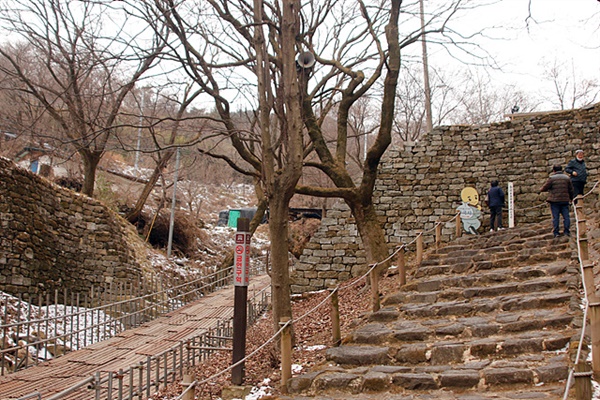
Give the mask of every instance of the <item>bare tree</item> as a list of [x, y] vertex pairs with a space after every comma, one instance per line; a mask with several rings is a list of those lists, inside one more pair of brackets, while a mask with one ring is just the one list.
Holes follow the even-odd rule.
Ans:
[[595, 78], [589, 79], [581, 78], [578, 74], [574, 65], [571, 63], [570, 69], [566, 64], [555, 61], [552, 63], [545, 63], [544, 75], [553, 85], [553, 94], [544, 96], [562, 110], [567, 109], [572, 109], [592, 104], [600, 99], [600, 82]]
[[[228, 139], [243, 161], [237, 162], [215, 148], [204, 148], [203, 152], [227, 161], [234, 169], [256, 177], [270, 207], [270, 229], [273, 253], [274, 322], [291, 312], [289, 302], [287, 223], [288, 205], [300, 176], [302, 164], [327, 176], [334, 186], [297, 185], [296, 193], [322, 197], [341, 197], [348, 204], [355, 218], [370, 263], [384, 260], [389, 253], [381, 225], [374, 209], [372, 198], [379, 161], [390, 144], [401, 49], [418, 42], [421, 34], [438, 34], [458, 47], [466, 48], [466, 40], [459, 37], [448, 25], [449, 18], [463, 5], [461, 0], [446, 4], [428, 22], [425, 30], [421, 30], [418, 3], [407, 3], [405, 8], [402, 1], [357, 2], [354, 8], [339, 0], [313, 0], [301, 5], [294, 1], [275, 2], [256, 0], [252, 3], [244, 1], [207, 0], [200, 8], [194, 3], [155, 0], [145, 11], [149, 22], [159, 19], [166, 21], [178, 41], [171, 44], [171, 55], [186, 68], [186, 72], [213, 98], [221, 127], [214, 133]], [[353, 124], [352, 113], [379, 81], [383, 89], [376, 132], [357, 175], [351, 168], [352, 149], [356, 150], [357, 124]], [[236, 107], [252, 110], [247, 123], [240, 123], [231, 110]], [[407, 28], [401, 41], [398, 30], [401, 7]], [[333, 119], [335, 128], [332, 133], [324, 127]], [[303, 55], [298, 63], [293, 60], [296, 55]]]
[[[178, 104], [171, 117], [164, 115], [157, 115], [149, 121], [145, 127], [151, 134], [153, 145], [151, 149], [147, 149], [144, 151], [152, 153], [156, 160], [154, 168], [134, 206], [126, 215], [126, 219], [133, 223], [138, 219], [148, 198], [158, 181], [162, 173], [177, 150], [177, 147], [188, 146], [196, 142], [200, 135], [200, 133], [186, 139], [181, 137], [180, 129], [185, 120], [185, 115], [186, 111], [190, 105], [203, 91], [197, 88], [194, 91], [193, 86], [189, 86], [183, 89], [182, 99], [172, 99], [172, 102]], [[169, 133], [165, 135], [166, 137], [161, 139], [158, 131], [167, 130]], [[198, 133], [202, 131], [201, 126], [196, 127]], [[189, 118], [196, 121], [196, 118]]]
[[[18, 44], [0, 48], [0, 70], [19, 84], [16, 89], [25, 94], [56, 123], [56, 132], [60, 132], [60, 142], [73, 148], [81, 157], [84, 168], [83, 194], [93, 195], [96, 170], [97, 166], [105, 151], [108, 140], [117, 130], [119, 123], [119, 115], [124, 99], [132, 90], [137, 82], [153, 67], [165, 44], [152, 35], [136, 32], [132, 36], [124, 27], [130, 29], [133, 25], [124, 11], [116, 7], [101, 6], [94, 2], [75, 2], [63, 0], [32, 0], [25, 2], [4, 1], [0, 10], [0, 17], [6, 33]], [[111, 37], [103, 36], [105, 31], [110, 31]]]
[[[210, 0], [201, 9], [184, 2], [180, 3], [164, 0], [156, 0], [143, 11], [149, 23], [159, 20], [166, 22], [177, 41], [171, 44], [170, 55], [183, 66], [188, 74], [214, 102], [215, 114], [212, 125], [215, 137], [220, 136], [215, 146], [203, 146], [202, 152], [225, 161], [236, 170], [255, 178], [260, 184], [257, 188], [260, 206], [263, 210], [268, 202], [270, 217], [273, 307], [275, 324], [284, 316], [291, 317], [288, 254], [288, 233], [289, 203], [302, 170], [302, 126], [299, 85], [295, 61], [299, 43], [297, 41], [301, 25], [299, 0], [288, 0], [274, 3]], [[240, 156], [237, 160], [219, 150], [219, 145], [225, 138]], [[252, 108], [251, 118], [241, 118], [235, 107]], [[202, 23], [196, 23], [200, 18], [198, 12], [202, 13]]]

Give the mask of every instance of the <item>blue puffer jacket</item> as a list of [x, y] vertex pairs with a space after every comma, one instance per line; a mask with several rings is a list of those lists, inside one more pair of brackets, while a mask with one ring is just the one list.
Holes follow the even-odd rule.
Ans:
[[500, 206], [504, 206], [505, 199], [505, 195], [502, 189], [498, 186], [494, 186], [489, 189], [488, 194], [488, 206], [491, 207]]
[[[586, 182], [588, 177], [586, 166], [584, 160], [579, 160], [576, 158], [570, 161], [564, 171], [571, 175], [571, 180], [575, 182]], [[577, 172], [577, 176], [572, 176], [573, 172]]]

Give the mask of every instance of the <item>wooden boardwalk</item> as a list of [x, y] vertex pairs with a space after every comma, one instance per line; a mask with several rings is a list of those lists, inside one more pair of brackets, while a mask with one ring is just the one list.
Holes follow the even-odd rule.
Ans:
[[[44, 400], [69, 388], [99, 372], [106, 372], [124, 370], [145, 361], [148, 356], [156, 355], [171, 348], [184, 340], [198, 335], [216, 326], [218, 322], [229, 319], [233, 316], [234, 288], [232, 286], [207, 295], [197, 301], [140, 326], [120, 333], [114, 337], [28, 369], [0, 377], [0, 400], [19, 398], [38, 391]], [[248, 290], [248, 297], [270, 285], [270, 277], [266, 275], [251, 278]], [[82, 400], [87, 397], [75, 397]], [[90, 398], [94, 398], [90, 390]]]

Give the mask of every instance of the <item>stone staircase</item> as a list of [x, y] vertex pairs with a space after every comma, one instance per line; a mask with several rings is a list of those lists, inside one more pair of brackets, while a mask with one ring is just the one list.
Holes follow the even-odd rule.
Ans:
[[413, 399], [538, 398], [559, 399], [563, 396], [569, 371], [579, 339], [582, 316], [580, 305], [580, 280], [574, 239], [565, 237], [553, 238], [547, 222], [476, 236], [463, 237], [440, 249], [427, 254], [421, 265], [409, 271], [406, 285], [383, 299], [382, 310], [367, 314], [362, 324], [346, 338], [341, 346], [328, 349], [326, 355], [328, 362], [303, 375], [293, 377], [287, 384], [291, 398], [342, 398]]

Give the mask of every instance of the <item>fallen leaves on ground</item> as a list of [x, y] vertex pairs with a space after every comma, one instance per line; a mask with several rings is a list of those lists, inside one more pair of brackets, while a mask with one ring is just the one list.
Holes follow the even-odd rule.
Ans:
[[[325, 350], [332, 346], [331, 304], [330, 291], [321, 291], [294, 297], [292, 304], [294, 321], [293, 326], [295, 342], [292, 355], [292, 363], [299, 374], [306, 373], [314, 366], [325, 362]], [[361, 323], [371, 308], [371, 292], [365, 278], [356, 278], [343, 283], [338, 293], [342, 339]], [[280, 359], [277, 342], [273, 340], [245, 361], [245, 373], [244, 386], [259, 387], [267, 382], [270, 388], [267, 392], [272, 395], [280, 394], [281, 373], [280, 368]], [[227, 371], [219, 376], [210, 378], [231, 366], [232, 358], [231, 352], [217, 352], [207, 360], [194, 367], [193, 375], [198, 382], [212, 378], [196, 389], [196, 399], [220, 399], [222, 388], [231, 385], [231, 372]], [[272, 338], [274, 328], [270, 310], [252, 326], [248, 330], [246, 338], [246, 355], [249, 355]], [[181, 394], [182, 388], [177, 382], [153, 396], [154, 400], [162, 400], [174, 398]], [[394, 290], [396, 283], [394, 276], [380, 278], [380, 292], [384, 294]]]

